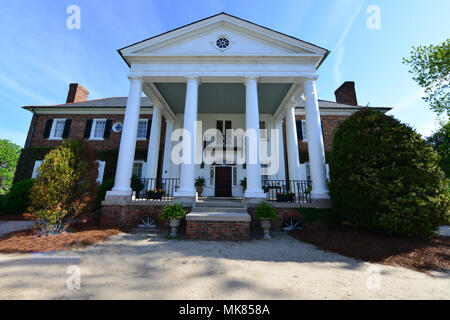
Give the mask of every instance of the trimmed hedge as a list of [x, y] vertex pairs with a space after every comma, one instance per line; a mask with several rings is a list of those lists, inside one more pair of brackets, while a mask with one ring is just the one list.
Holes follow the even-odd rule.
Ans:
[[34, 181], [33, 179], [26, 179], [12, 185], [8, 194], [2, 196], [0, 203], [0, 213], [4, 214], [19, 215], [25, 213], [27, 208], [30, 203], [30, 190], [33, 185]]
[[330, 169], [331, 180], [330, 193], [334, 212], [349, 222], [377, 231], [408, 236], [417, 236], [432, 233], [444, 221], [449, 220], [449, 196], [446, 190], [447, 184], [443, 173], [439, 167], [437, 154], [414, 130], [395, 119], [380, 112], [365, 108], [351, 116], [338, 126], [334, 135], [331, 154]]

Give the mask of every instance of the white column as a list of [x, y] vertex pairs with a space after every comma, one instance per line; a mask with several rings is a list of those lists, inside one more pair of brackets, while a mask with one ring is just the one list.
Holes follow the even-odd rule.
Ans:
[[287, 146], [288, 160], [289, 180], [301, 180], [300, 169], [299, 151], [297, 135], [297, 130], [295, 116], [295, 105], [288, 107], [286, 115], [286, 138]]
[[245, 194], [245, 198], [265, 198], [266, 196], [262, 189], [261, 180], [260, 148], [259, 115], [258, 95], [257, 88], [257, 77], [249, 77], [245, 79], [246, 93], [246, 128], [247, 134], [245, 146], [246, 152], [247, 188]]
[[171, 158], [172, 144], [171, 137], [173, 130], [174, 125], [173, 121], [169, 120], [166, 120], [166, 130], [164, 147], [163, 168], [162, 176], [165, 178], [171, 178], [175, 177], [172, 172], [172, 163]]
[[130, 81], [130, 88], [126, 108], [121, 138], [114, 185], [113, 189], [107, 192], [106, 199], [111, 200], [117, 199], [126, 200], [130, 198], [133, 190], [130, 188], [133, 164], [134, 160], [140, 109], [142, 90], [142, 78], [138, 77], [129, 77]]
[[[187, 83], [186, 96], [184, 114], [184, 120], [183, 127], [184, 131], [183, 136], [183, 154], [188, 151], [188, 156], [183, 156], [183, 161], [180, 168], [180, 185], [179, 190], [175, 193], [175, 197], [184, 198], [195, 198], [196, 194], [196, 191], [194, 187], [195, 171], [195, 163], [196, 137], [196, 126], [198, 107], [198, 89], [199, 81], [198, 77], [187, 77]], [[188, 145], [190, 150], [185, 150]]]
[[161, 132], [161, 117], [162, 119], [160, 108], [154, 105], [153, 108], [151, 127], [150, 134], [148, 149], [147, 158], [147, 164], [146, 162], [147, 171], [145, 177], [150, 178], [156, 178], [157, 174], [158, 161], [159, 157], [160, 138]]
[[305, 106], [306, 122], [307, 126], [308, 146], [310, 171], [312, 183], [311, 199], [329, 199], [329, 194], [326, 176], [325, 157], [324, 146], [317, 95], [315, 83], [315, 77], [313, 78], [305, 78], [304, 84]]
[[278, 132], [279, 137], [278, 142], [278, 160], [279, 168], [278, 172], [277, 177], [280, 180], [286, 180], [285, 169], [284, 149], [283, 128], [282, 123], [282, 119], [275, 121], [275, 128]]

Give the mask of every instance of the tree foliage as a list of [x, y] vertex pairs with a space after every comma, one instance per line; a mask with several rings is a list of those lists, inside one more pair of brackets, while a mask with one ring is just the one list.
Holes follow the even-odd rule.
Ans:
[[446, 112], [449, 116], [450, 104], [450, 39], [448, 39], [440, 45], [421, 46], [412, 48], [410, 59], [403, 58], [403, 62], [411, 67], [410, 72], [414, 75], [413, 79], [424, 89], [427, 96], [423, 99], [428, 102], [432, 110], [440, 114]]
[[450, 176], [450, 121], [445, 124], [443, 124], [441, 128], [431, 136], [427, 140], [433, 147], [437, 152], [440, 158], [439, 164], [442, 169], [445, 173], [448, 179]]
[[30, 203], [30, 190], [33, 184], [34, 180], [32, 179], [25, 179], [12, 185], [8, 193], [1, 198], [0, 210], [2, 214], [19, 215], [25, 213], [27, 208]]
[[44, 159], [40, 167], [40, 174], [37, 178], [31, 190], [30, 198], [31, 198], [30, 212], [34, 213], [40, 220], [43, 232], [52, 233], [63, 231], [68, 226], [72, 219], [85, 212], [90, 212], [94, 209], [97, 191], [97, 185], [98, 165], [92, 152], [82, 140], [68, 140], [48, 153]]
[[4, 139], [0, 139], [0, 194], [6, 194], [11, 186], [13, 180], [16, 167], [20, 154], [21, 148], [17, 145], [8, 140]]
[[378, 231], [409, 236], [417, 236], [432, 233], [441, 223], [449, 220], [449, 198], [445, 176], [439, 167], [437, 153], [412, 129], [390, 116], [366, 108], [349, 117], [337, 127], [333, 140], [330, 165], [331, 182], [330, 188], [333, 210], [346, 221]]

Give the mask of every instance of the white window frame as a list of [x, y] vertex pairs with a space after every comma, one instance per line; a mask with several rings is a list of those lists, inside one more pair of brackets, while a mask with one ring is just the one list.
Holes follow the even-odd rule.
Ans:
[[[265, 120], [261, 120], [260, 122], [259, 120], [260, 132], [260, 140], [264, 141], [268, 141], [268, 131], [267, 127], [266, 122]], [[264, 124], [264, 128], [261, 128], [261, 124]]]
[[[144, 177], [145, 171], [145, 161], [141, 160], [134, 160], [133, 162], [133, 166], [134, 168], [134, 164], [139, 163], [143, 164], [142, 165], [142, 169], [141, 176], [138, 178], [142, 179]], [[132, 169], [132, 171], [132, 176], [134, 173]]]
[[31, 178], [33, 179], [37, 178], [37, 177], [40, 173], [39, 169], [42, 164], [43, 160], [36, 160], [34, 163], [34, 165], [32, 174]]
[[104, 130], [106, 129], [106, 125], [107, 119], [103, 119], [103, 118], [101, 119], [93, 119], [91, 130], [90, 136], [89, 140], [97, 140], [101, 141], [104, 140], [104, 133], [105, 131], [103, 131], [103, 134], [101, 138], [98, 138], [94, 137], [95, 132], [95, 128], [98, 121], [99, 122], [104, 121], [105, 123], [105, 128]]
[[139, 119], [139, 122], [146, 122], [145, 133], [144, 132], [144, 137], [142, 138], [137, 137], [137, 140], [141, 141], [143, 140], [147, 140], [148, 123], [148, 119]]
[[306, 120], [301, 120], [302, 130], [302, 136], [303, 140], [301, 141], [306, 142], [308, 141], [307, 136]]
[[61, 137], [55, 137], [56, 123], [59, 121], [64, 121], [64, 127], [65, 129], [66, 120], [68, 119], [64, 118], [56, 118], [52, 120], [52, 125], [49, 137], [48, 139], [51, 140], [63, 140], [64, 128]]
[[98, 164], [98, 172], [97, 181], [100, 185], [103, 181], [104, 174], [106, 163], [106, 161], [96, 160], [96, 161]]

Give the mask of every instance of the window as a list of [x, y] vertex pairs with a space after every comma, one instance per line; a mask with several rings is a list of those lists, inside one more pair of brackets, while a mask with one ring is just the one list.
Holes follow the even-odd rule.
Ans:
[[100, 185], [102, 183], [103, 179], [104, 172], [105, 168], [105, 163], [107, 162], [103, 161], [97, 160], [98, 166], [98, 174], [97, 181]]
[[145, 140], [147, 136], [147, 132], [148, 120], [146, 119], [140, 119], [138, 124], [137, 139], [140, 140]]
[[220, 38], [216, 40], [216, 46], [221, 49], [224, 49], [228, 47], [230, 43], [228, 39], [224, 37], [220, 37]]
[[265, 121], [261, 121], [259, 122], [260, 132], [260, 139], [264, 141], [267, 141], [268, 140], [267, 135], [267, 130], [265, 125]]
[[32, 175], [31, 179], [32, 178], [36, 178], [39, 174], [40, 176], [40, 172], [39, 169], [42, 163], [42, 160], [36, 160], [34, 164]]
[[[232, 128], [232, 122], [229, 120], [217, 120], [216, 123], [216, 129], [220, 131], [222, 133], [223, 137], [223, 145], [226, 146], [227, 146], [227, 140], [231, 143], [232, 143], [230, 135], [230, 131]], [[217, 141], [217, 143], [220, 147], [220, 141]], [[227, 138], [228, 136], [228, 140]]]
[[306, 171], [306, 180], [310, 181], [311, 179], [310, 169], [310, 165], [309, 163], [305, 163]]
[[138, 176], [136, 177], [142, 178], [143, 176], [144, 161], [134, 161], [133, 165], [132, 174]]
[[90, 139], [97, 140], [103, 140], [106, 126], [106, 119], [94, 119], [91, 131]]
[[306, 124], [306, 120], [301, 120], [301, 126], [303, 141], [307, 142], [307, 135]]
[[66, 119], [54, 119], [53, 121], [51, 130], [49, 139], [62, 139], [66, 122]]

